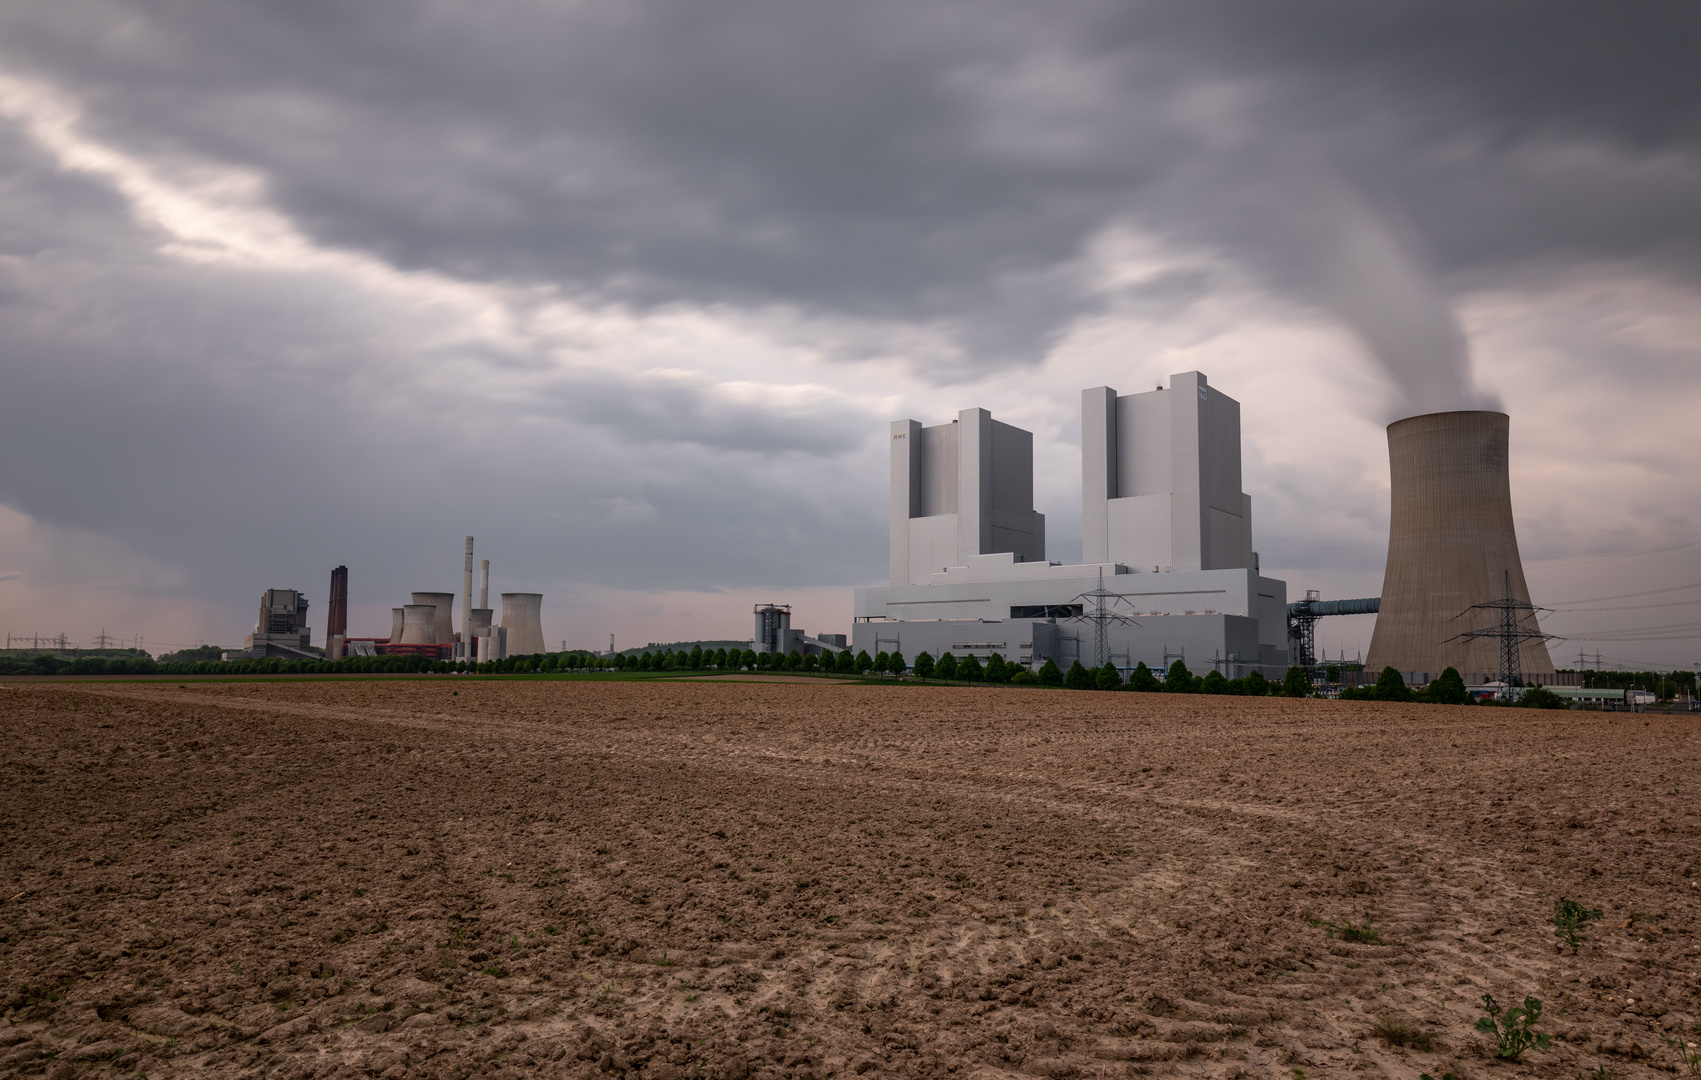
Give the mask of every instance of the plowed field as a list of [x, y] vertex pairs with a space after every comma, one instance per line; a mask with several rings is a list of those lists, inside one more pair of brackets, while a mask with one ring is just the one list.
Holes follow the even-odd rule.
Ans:
[[[708, 683], [435, 680], [374, 682], [0, 684], [0, 831], [0, 1074], [295, 1077], [432, 1076], [822, 1077], [827, 1076], [1443, 1076], [1670, 1076], [1681, 1060], [1668, 1042], [1701, 1017], [1701, 745], [1697, 718], [1053, 691], [712, 682]], [[1502, 1064], [1474, 1025], [1484, 992], [1506, 1004], [1539, 997], [1551, 1046]], [[1558, 950], [1548, 918], [1561, 896], [1604, 910], [1576, 952]], [[1408, 1025], [1403, 1047], [1373, 1033]]]

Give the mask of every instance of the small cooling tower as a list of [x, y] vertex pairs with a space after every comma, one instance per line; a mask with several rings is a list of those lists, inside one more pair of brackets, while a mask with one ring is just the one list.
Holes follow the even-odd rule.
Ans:
[[436, 609], [436, 620], [434, 634], [434, 642], [438, 644], [449, 644], [455, 640], [455, 630], [452, 619], [452, 608], [455, 598], [453, 593], [439, 592], [414, 592], [412, 596], [414, 605], [434, 605]]
[[[1458, 638], [1463, 631], [1488, 629], [1498, 625], [1498, 613], [1469, 608], [1504, 598], [1509, 587], [1515, 601], [1530, 603], [1511, 511], [1508, 463], [1509, 419], [1503, 412], [1460, 411], [1421, 415], [1396, 421], [1388, 426], [1391, 490], [1390, 540], [1379, 612], [1365, 666], [1369, 673], [1391, 666], [1404, 672], [1439, 673], [1450, 666], [1464, 673], [1494, 673], [1500, 669], [1499, 641], [1494, 638]], [[1521, 669], [1525, 675], [1555, 672], [1543, 641], [1530, 639], [1521, 645]], [[1534, 614], [1523, 615], [1523, 626], [1536, 630]]]
[[399, 643], [402, 637], [404, 622], [404, 608], [398, 607], [392, 609], [392, 623], [388, 639], [391, 643]]
[[490, 608], [473, 608], [470, 612], [470, 637], [475, 638], [484, 635], [491, 628], [493, 612]]
[[440, 610], [435, 604], [414, 604], [405, 606], [401, 610], [403, 614], [402, 626], [399, 636], [398, 644], [437, 644], [436, 628]]
[[508, 656], [522, 656], [547, 652], [541, 627], [541, 608], [542, 594], [522, 593], [502, 593], [502, 627], [506, 632], [506, 651]]

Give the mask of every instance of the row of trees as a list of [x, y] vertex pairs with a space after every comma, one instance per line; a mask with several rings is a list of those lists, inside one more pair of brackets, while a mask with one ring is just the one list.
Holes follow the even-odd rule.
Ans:
[[[1125, 679], [1113, 663], [1091, 669], [1076, 660], [1066, 673], [1050, 658], [1034, 673], [994, 652], [983, 665], [973, 654], [959, 659], [947, 651], [936, 660], [925, 651], [917, 655], [912, 669], [901, 653], [841, 652], [837, 654], [776, 654], [696, 647], [609, 657], [582, 651], [522, 656], [481, 664], [431, 660], [417, 656], [350, 657], [335, 661], [272, 658], [183, 662], [154, 661], [146, 656], [61, 658], [47, 653], [25, 658], [0, 658], [0, 675], [282, 675], [470, 672], [479, 674], [736, 670], [815, 672], [849, 675], [902, 675], [908, 672], [923, 680], [1025, 684], [1095, 690], [1305, 697], [1315, 692], [1302, 667], [1290, 667], [1281, 683], [1272, 682], [1256, 671], [1232, 680], [1215, 669], [1196, 677], [1177, 659], [1161, 679], [1142, 662]], [[1450, 667], [1422, 692], [1412, 692], [1396, 669], [1387, 667], [1374, 685], [1343, 690], [1342, 699], [1457, 704], [1474, 703], [1458, 671]], [[1563, 698], [1536, 687], [1522, 695], [1520, 706], [1545, 708], [1565, 707]]]

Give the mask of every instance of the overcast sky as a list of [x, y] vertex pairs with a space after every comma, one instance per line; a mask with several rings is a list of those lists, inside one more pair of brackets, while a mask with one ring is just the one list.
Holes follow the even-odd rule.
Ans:
[[[145, 636], [148, 647], [241, 642], [266, 587], [303, 589], [319, 641], [331, 567], [350, 566], [351, 634], [383, 634], [409, 590], [459, 591], [463, 536], [493, 563], [493, 591], [542, 591], [546, 637], [576, 647], [749, 634], [752, 600], [789, 600], [807, 630], [847, 632], [851, 587], [884, 579], [887, 421], [938, 423], [973, 405], [1035, 433], [1038, 496], [1054, 561], [1080, 558], [1079, 390], [1099, 384], [1137, 392], [1195, 368], [1242, 404], [1246, 483], [1265, 572], [1331, 597], [1377, 595], [1387, 543], [1386, 421], [1420, 411], [1489, 405], [1511, 413], [1514, 507], [1535, 602], [1574, 609], [1548, 617], [1557, 659], [1599, 649], [1609, 664], [1701, 663], [1701, 637], [1625, 641], [1621, 629], [1701, 624], [1701, 589], [1594, 600], [1701, 583], [1701, 67], [1701, 8], [1686, 3], [1276, 2], [762, 2], [266, 2], [59, 0], [0, 9], [0, 631]], [[1369, 618], [1320, 623], [1325, 650], [1364, 648]]]

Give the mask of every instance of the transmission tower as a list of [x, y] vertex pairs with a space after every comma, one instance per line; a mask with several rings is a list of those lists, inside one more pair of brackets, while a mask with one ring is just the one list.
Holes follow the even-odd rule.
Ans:
[[1104, 589], [1103, 570], [1099, 569], [1097, 587], [1093, 590], [1079, 595], [1074, 599], [1082, 603], [1083, 613], [1079, 617], [1092, 623], [1094, 668], [1101, 668], [1110, 661], [1109, 629], [1111, 625], [1140, 625], [1131, 618], [1116, 609], [1116, 604], [1128, 604], [1126, 596]]
[[1497, 626], [1464, 632], [1449, 640], [1493, 638], [1499, 641], [1500, 665], [1499, 678], [1506, 688], [1509, 697], [1515, 697], [1513, 688], [1522, 684], [1521, 653], [1524, 642], [1534, 640], [1545, 641], [1555, 636], [1547, 634], [1534, 625], [1524, 626], [1525, 615], [1534, 624], [1534, 612], [1548, 610], [1517, 599], [1510, 586], [1509, 571], [1503, 571], [1505, 583], [1503, 598], [1474, 605], [1455, 617], [1461, 617], [1471, 610], [1484, 610], [1498, 613]]

